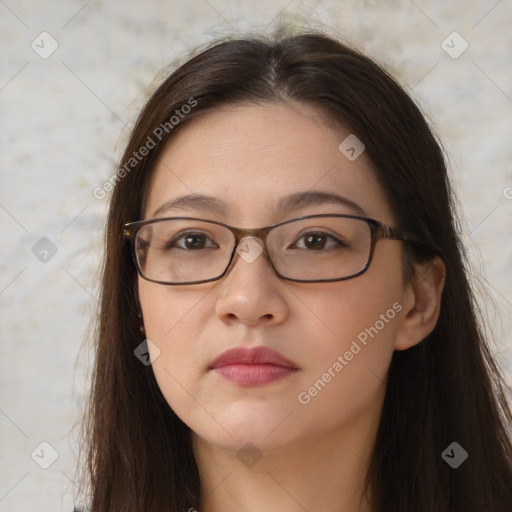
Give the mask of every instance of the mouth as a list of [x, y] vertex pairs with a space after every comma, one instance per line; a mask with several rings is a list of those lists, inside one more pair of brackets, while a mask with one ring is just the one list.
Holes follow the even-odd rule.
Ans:
[[261, 386], [284, 378], [296, 373], [299, 369], [294, 363], [275, 351], [267, 347], [260, 346], [256, 347], [239, 347], [225, 351], [209, 366], [209, 370], [213, 371], [228, 380], [239, 385], [248, 387]]

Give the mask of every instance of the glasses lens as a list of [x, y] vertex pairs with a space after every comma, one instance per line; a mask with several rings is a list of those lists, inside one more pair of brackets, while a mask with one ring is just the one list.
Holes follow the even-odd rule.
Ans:
[[234, 237], [230, 230], [222, 226], [207, 222], [191, 220], [175, 220], [171, 219], [147, 224], [138, 231], [135, 242], [135, 250], [138, 263], [144, 277], [154, 280], [169, 283], [191, 282], [212, 279], [223, 273], [229, 261], [234, 245]]
[[371, 244], [371, 228], [364, 220], [340, 217], [315, 217], [290, 222], [274, 228], [269, 234], [267, 242], [271, 258], [277, 271], [284, 276], [291, 279], [306, 280], [320, 280], [339, 279], [357, 274], [365, 268], [369, 259]]

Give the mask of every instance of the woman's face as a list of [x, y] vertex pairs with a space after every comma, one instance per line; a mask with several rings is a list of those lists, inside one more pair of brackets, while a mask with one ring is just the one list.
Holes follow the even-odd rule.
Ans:
[[[264, 253], [250, 261], [237, 254], [230, 270], [221, 280], [195, 285], [166, 286], [139, 279], [139, 290], [146, 336], [151, 341], [152, 367], [161, 390], [170, 407], [205, 442], [234, 450], [250, 442], [263, 451], [295, 442], [306, 442], [378, 422], [385, 389], [385, 378], [395, 346], [396, 335], [404, 318], [407, 286], [402, 277], [401, 242], [384, 240], [377, 243], [371, 267], [358, 277], [344, 281], [321, 283], [302, 283], [283, 280], [274, 273]], [[367, 216], [393, 226], [395, 221], [365, 153], [342, 152], [338, 147], [351, 131], [329, 128], [312, 108], [302, 105], [269, 104], [264, 106], [236, 105], [213, 111], [181, 128], [163, 151], [152, 178], [144, 218], [186, 216], [209, 219], [244, 228], [255, 228], [311, 214], [358, 214], [351, 207], [333, 202], [298, 206], [285, 212], [274, 209], [278, 202], [289, 195], [319, 191], [338, 194], [357, 204]], [[227, 369], [212, 368], [212, 362], [228, 349], [261, 346], [271, 348], [293, 363], [293, 370], [276, 365], [262, 370], [234, 364]], [[160, 209], [165, 203], [193, 193], [212, 197], [224, 204], [224, 210], [198, 206]], [[228, 378], [237, 374], [275, 376], [280, 378], [248, 382]]]

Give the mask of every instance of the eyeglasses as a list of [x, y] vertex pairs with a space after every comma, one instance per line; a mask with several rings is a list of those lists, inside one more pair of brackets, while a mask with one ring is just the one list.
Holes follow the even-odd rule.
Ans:
[[376, 243], [381, 239], [397, 240], [422, 243], [416, 236], [385, 225], [373, 219], [359, 216], [338, 214], [320, 214], [300, 217], [261, 228], [247, 229], [232, 227], [217, 221], [188, 217], [161, 218], [127, 223], [124, 227], [124, 237], [131, 247], [132, 253], [139, 275], [146, 280], [165, 285], [197, 284], [218, 280], [226, 274], [232, 263], [237, 252], [247, 263], [252, 263], [266, 250], [266, 256], [276, 274], [283, 279], [299, 282], [326, 282], [347, 280], [363, 274], [371, 263]]

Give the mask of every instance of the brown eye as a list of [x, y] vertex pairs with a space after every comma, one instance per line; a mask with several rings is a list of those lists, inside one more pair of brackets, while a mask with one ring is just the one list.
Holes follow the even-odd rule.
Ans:
[[[331, 235], [321, 232], [311, 232], [303, 235], [290, 247], [293, 248], [301, 248], [312, 250], [321, 250], [325, 248], [329, 249], [343, 247], [345, 244], [336, 238]], [[303, 240], [303, 243], [299, 244], [298, 242]]]
[[[205, 235], [201, 233], [186, 233], [175, 237], [167, 244], [166, 248], [169, 249], [175, 248], [189, 250], [198, 250], [206, 248], [218, 247], [215, 244], [211, 243], [210, 239]], [[211, 245], [206, 245], [209, 241]]]

